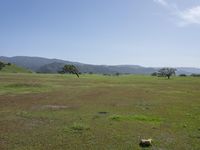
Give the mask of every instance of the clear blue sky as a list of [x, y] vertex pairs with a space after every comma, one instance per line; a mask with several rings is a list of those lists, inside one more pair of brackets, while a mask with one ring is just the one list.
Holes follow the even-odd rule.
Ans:
[[146, 66], [171, 66], [175, 67], [180, 66], [200, 67], [200, 1], [190, 0], [0, 0], [0, 56], [37, 56], [51, 58], [55, 58], [86, 63], [97, 64], [108, 64], [112, 65], [121, 64], [134, 64]]

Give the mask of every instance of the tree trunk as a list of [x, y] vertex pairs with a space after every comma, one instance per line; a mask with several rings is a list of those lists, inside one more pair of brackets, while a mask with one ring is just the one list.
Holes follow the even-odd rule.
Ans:
[[79, 79], [79, 74], [77, 73], [75, 73], [77, 76]]

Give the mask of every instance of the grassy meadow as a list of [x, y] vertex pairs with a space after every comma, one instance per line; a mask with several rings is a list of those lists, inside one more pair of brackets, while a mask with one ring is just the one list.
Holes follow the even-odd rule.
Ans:
[[9, 64], [11, 65], [7, 65], [0, 70], [0, 73], [31, 73], [31, 71], [27, 69], [20, 67], [14, 64]]
[[200, 78], [196, 77], [174, 77], [170, 79], [147, 76], [128, 75], [124, 76], [82, 75], [79, 79], [74, 75], [26, 74], [20, 73], [16, 74], [0, 73], [0, 150], [42, 150], [46, 149], [51, 150], [113, 150], [140, 150], [139, 143], [141, 138], [153, 138], [153, 146], [146, 149], [163, 150], [200, 150]]

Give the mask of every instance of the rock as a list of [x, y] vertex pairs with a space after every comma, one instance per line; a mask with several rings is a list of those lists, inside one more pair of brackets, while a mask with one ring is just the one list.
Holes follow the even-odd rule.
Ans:
[[152, 139], [141, 139], [139, 145], [142, 147], [148, 147], [152, 146]]

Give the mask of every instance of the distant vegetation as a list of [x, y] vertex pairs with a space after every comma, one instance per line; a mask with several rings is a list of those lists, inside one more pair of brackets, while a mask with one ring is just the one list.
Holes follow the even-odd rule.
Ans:
[[191, 74], [192, 77], [200, 77], [200, 74]]
[[182, 77], [186, 77], [188, 75], [184, 74], [181, 74], [178, 76]]
[[5, 68], [5, 64], [2, 62], [0, 62], [0, 69], [1, 71], [4, 66]]
[[80, 70], [78, 71], [84, 73], [88, 73], [92, 72], [94, 74], [113, 74], [117, 73], [124, 74], [150, 74], [153, 72], [157, 71], [157, 69], [149, 67], [144, 67], [136, 65], [119, 65], [115, 66], [103, 65], [97, 65], [87, 64], [76, 62], [67, 61], [58, 59], [50, 59], [38, 57], [37, 57], [17, 56], [15, 57], [0, 57], [0, 60], [14, 64], [15, 64], [21, 67], [29, 69], [35, 72], [44, 73], [56, 73], [62, 69], [66, 64], [70, 65], [74, 65]]
[[12, 65], [9, 63], [5, 63], [0, 61], [0, 69], [1, 71], [4, 67]]
[[172, 68], [163, 68], [161, 69], [156, 72], [152, 73], [152, 76], [165, 77], [167, 77], [169, 80], [171, 76], [176, 75], [176, 69]]
[[76, 75], [79, 79], [79, 75], [80, 73], [76, 66], [72, 65], [66, 65], [61, 69], [63, 70], [59, 71], [59, 73], [63, 73], [76, 74]]
[[[25, 68], [34, 72], [43, 73], [56, 73], [61, 70], [66, 64], [76, 66], [79, 70], [79, 72], [86, 74], [91, 74], [89, 73], [96, 74], [106, 74], [113, 75], [117, 73], [122, 74], [136, 74], [140, 75], [142, 74], [146, 74], [150, 75], [154, 72], [159, 72], [157, 71], [161, 68], [145, 67], [137, 65], [118, 65], [114, 66], [106, 65], [97, 65], [87, 64], [76, 62], [68, 61], [57, 59], [51, 59], [39, 57], [18, 56], [14, 57], [6, 57], [0, 56], [0, 61], [4, 62], [8, 62], [16, 65], [20, 67]], [[194, 73], [195, 74], [200, 74], [200, 68], [186, 67], [178, 67], [176, 73], [177, 75], [182, 74], [190, 75]]]
[[13, 64], [9, 63], [5, 63], [0, 61], [0, 72], [9, 73], [30, 73], [32, 72], [27, 69], [20, 67], [17, 66]]

